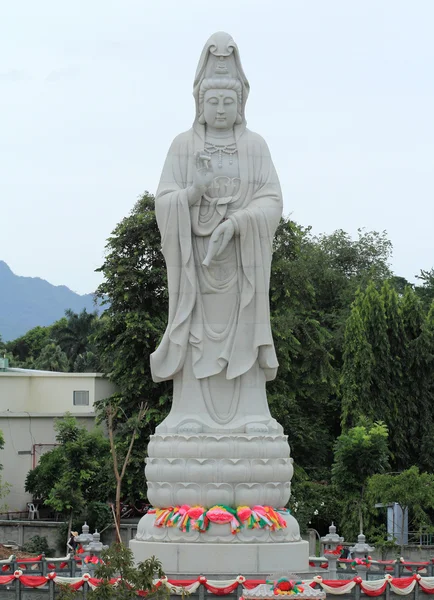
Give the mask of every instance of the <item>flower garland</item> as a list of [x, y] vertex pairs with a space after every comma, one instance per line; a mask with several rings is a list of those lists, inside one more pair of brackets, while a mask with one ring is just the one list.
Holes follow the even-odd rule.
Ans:
[[[306, 591], [308, 587], [320, 589], [328, 594], [341, 596], [350, 593], [357, 586], [367, 597], [377, 597], [385, 594], [387, 587], [395, 594], [402, 596], [413, 595], [416, 587], [426, 594], [434, 595], [434, 577], [421, 577], [418, 573], [410, 577], [396, 578], [386, 575], [384, 579], [368, 581], [362, 580], [360, 576], [349, 580], [324, 580], [319, 576], [300, 582], [292, 582], [298, 587], [301, 582]], [[269, 580], [266, 585], [264, 579], [247, 579], [241, 575], [230, 580], [212, 580], [202, 576], [187, 580], [178, 580], [163, 578], [154, 580], [155, 589], [165, 586], [169, 590], [170, 594], [184, 596], [186, 592], [192, 594], [202, 585], [211, 594], [221, 596], [232, 594], [240, 584], [243, 588], [243, 600], [266, 600], [266, 598], [284, 594], [285, 590], [277, 593], [264, 594], [261, 588], [269, 589]], [[102, 580], [92, 577], [87, 572], [79, 577], [63, 577], [53, 572], [45, 576], [25, 575], [20, 569], [8, 575], [0, 576], [0, 586], [12, 584], [14, 580], [18, 580], [23, 587], [42, 588], [48, 585], [68, 585], [75, 590], [80, 590], [86, 582], [92, 590], [99, 586]], [[115, 586], [119, 580], [113, 579], [109, 583]], [[284, 578], [280, 582], [279, 586], [284, 582]]]
[[201, 506], [192, 506], [186, 505], [164, 508], [156, 508], [149, 510], [147, 514], [155, 514], [155, 527], [176, 527], [184, 532], [195, 531], [204, 532], [208, 530], [211, 523], [230, 525], [232, 534], [236, 534], [244, 527], [251, 529], [268, 529], [274, 531], [286, 528], [286, 521], [280, 513], [290, 515], [289, 509], [275, 509], [269, 506], [262, 506], [258, 505], [251, 508], [247, 506], [240, 506], [235, 509], [222, 504], [207, 509]]

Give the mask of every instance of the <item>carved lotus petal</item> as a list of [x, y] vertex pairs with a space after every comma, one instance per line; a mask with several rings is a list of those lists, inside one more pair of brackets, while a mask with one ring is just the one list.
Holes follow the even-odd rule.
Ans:
[[148, 491], [147, 493], [149, 502], [156, 507], [166, 507], [174, 505], [173, 486], [169, 483], [160, 483], [152, 482], [148, 481]]
[[173, 485], [173, 490], [174, 504], [177, 505], [187, 504], [188, 505], [195, 505], [200, 504], [200, 499], [202, 486], [196, 483], [179, 483]]
[[251, 465], [249, 460], [235, 459], [225, 459], [220, 461], [219, 481], [231, 483], [248, 482], [251, 477]]
[[227, 483], [209, 483], [203, 487], [203, 502], [200, 504], [206, 507], [211, 507], [217, 504], [225, 504], [229, 506], [233, 506], [235, 502], [234, 491], [233, 486]]

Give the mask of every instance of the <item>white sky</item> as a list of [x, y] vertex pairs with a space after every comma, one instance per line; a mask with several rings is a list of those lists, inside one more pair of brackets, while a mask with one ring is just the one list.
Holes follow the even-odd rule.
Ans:
[[237, 42], [251, 90], [246, 112], [249, 127], [267, 140], [283, 187], [285, 212], [302, 225], [312, 225], [316, 234], [341, 228], [355, 235], [358, 227], [387, 231], [394, 246], [393, 267], [398, 274], [413, 280], [415, 274], [434, 265], [434, 36], [434, 2], [430, 0], [138, 0], [32, 0], [0, 1], [0, 255], [18, 275], [43, 277], [54, 284], [65, 284], [78, 293], [93, 292], [101, 277], [92, 271], [102, 263], [105, 240], [145, 189], [155, 192], [167, 150], [174, 136], [190, 127], [194, 116], [192, 81], [203, 44], [214, 31], [227, 30]]

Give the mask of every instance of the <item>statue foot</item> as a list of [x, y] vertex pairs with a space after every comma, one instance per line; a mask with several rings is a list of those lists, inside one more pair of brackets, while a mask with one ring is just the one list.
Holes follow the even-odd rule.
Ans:
[[202, 432], [202, 425], [196, 422], [187, 421], [179, 426], [178, 429], [178, 433], [188, 433], [197, 434]]
[[264, 433], [265, 434], [269, 432], [268, 428], [265, 424], [261, 423], [251, 423], [245, 426], [245, 432], [248, 434]]

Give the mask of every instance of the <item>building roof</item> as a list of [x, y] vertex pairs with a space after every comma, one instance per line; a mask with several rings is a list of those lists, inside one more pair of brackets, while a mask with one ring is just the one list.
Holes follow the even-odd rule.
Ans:
[[16, 368], [8, 368], [5, 370], [0, 372], [0, 377], [5, 375], [9, 376], [40, 377], [64, 377], [91, 378], [101, 378], [105, 375], [101, 373], [80, 373], [47, 371], [30, 369]]

